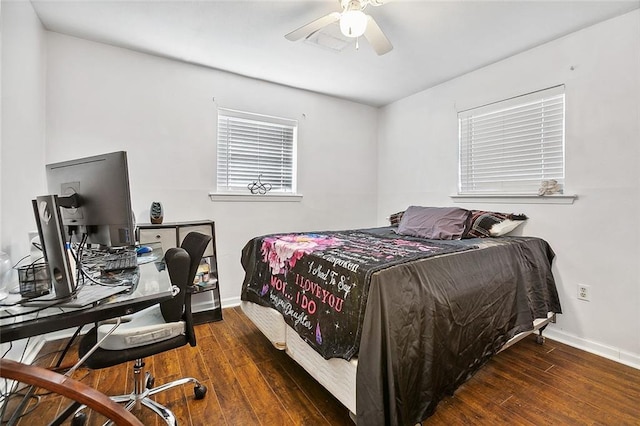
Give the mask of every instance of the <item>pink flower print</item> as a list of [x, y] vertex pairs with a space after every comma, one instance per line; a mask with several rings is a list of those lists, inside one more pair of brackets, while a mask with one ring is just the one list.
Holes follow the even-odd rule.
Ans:
[[342, 244], [340, 240], [330, 237], [313, 234], [289, 234], [278, 236], [264, 238], [261, 250], [263, 261], [268, 263], [271, 270], [272, 274], [281, 274], [294, 267], [297, 262], [305, 255], [315, 251]]

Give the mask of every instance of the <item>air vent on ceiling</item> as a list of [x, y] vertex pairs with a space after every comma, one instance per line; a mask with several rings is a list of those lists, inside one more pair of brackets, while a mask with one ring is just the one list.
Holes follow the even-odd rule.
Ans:
[[338, 24], [334, 24], [317, 31], [310, 35], [305, 39], [305, 43], [331, 50], [335, 52], [342, 52], [347, 46], [353, 42], [353, 39], [344, 36], [340, 31]]

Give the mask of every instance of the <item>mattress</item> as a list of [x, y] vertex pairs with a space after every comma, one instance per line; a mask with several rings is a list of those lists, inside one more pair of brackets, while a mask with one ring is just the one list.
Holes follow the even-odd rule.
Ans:
[[356, 380], [357, 358], [353, 358], [349, 361], [338, 358], [326, 360], [321, 356], [298, 335], [291, 327], [287, 326], [281, 314], [273, 309], [244, 301], [241, 304], [241, 308], [245, 314], [271, 342], [278, 349], [285, 350], [288, 355], [301, 366], [317, 381], [323, 386], [351, 412], [356, 413]]
[[249, 318], [277, 349], [284, 350], [286, 345], [286, 324], [282, 315], [276, 310], [249, 302], [241, 301], [241, 308], [245, 314]]
[[355, 356], [349, 361], [339, 358], [333, 358], [326, 360], [310, 346], [290, 327], [286, 325], [286, 353], [301, 366], [317, 381], [323, 386], [352, 413], [356, 413], [356, 381], [357, 359]]

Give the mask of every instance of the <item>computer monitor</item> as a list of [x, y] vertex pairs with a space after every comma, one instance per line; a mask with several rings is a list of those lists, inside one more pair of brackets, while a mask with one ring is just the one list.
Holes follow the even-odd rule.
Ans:
[[57, 195], [61, 210], [62, 221], [66, 231], [76, 241], [80, 241], [83, 234], [87, 234], [87, 243], [111, 247], [135, 245], [135, 222], [131, 204], [126, 151], [115, 152], [46, 165], [46, 175], [49, 193]]

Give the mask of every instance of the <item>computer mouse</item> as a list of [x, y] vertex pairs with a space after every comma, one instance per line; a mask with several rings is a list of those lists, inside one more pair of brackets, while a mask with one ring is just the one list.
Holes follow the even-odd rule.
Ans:
[[141, 246], [137, 248], [136, 249], [137, 254], [142, 254], [151, 252], [154, 250], [150, 247], [146, 246]]

